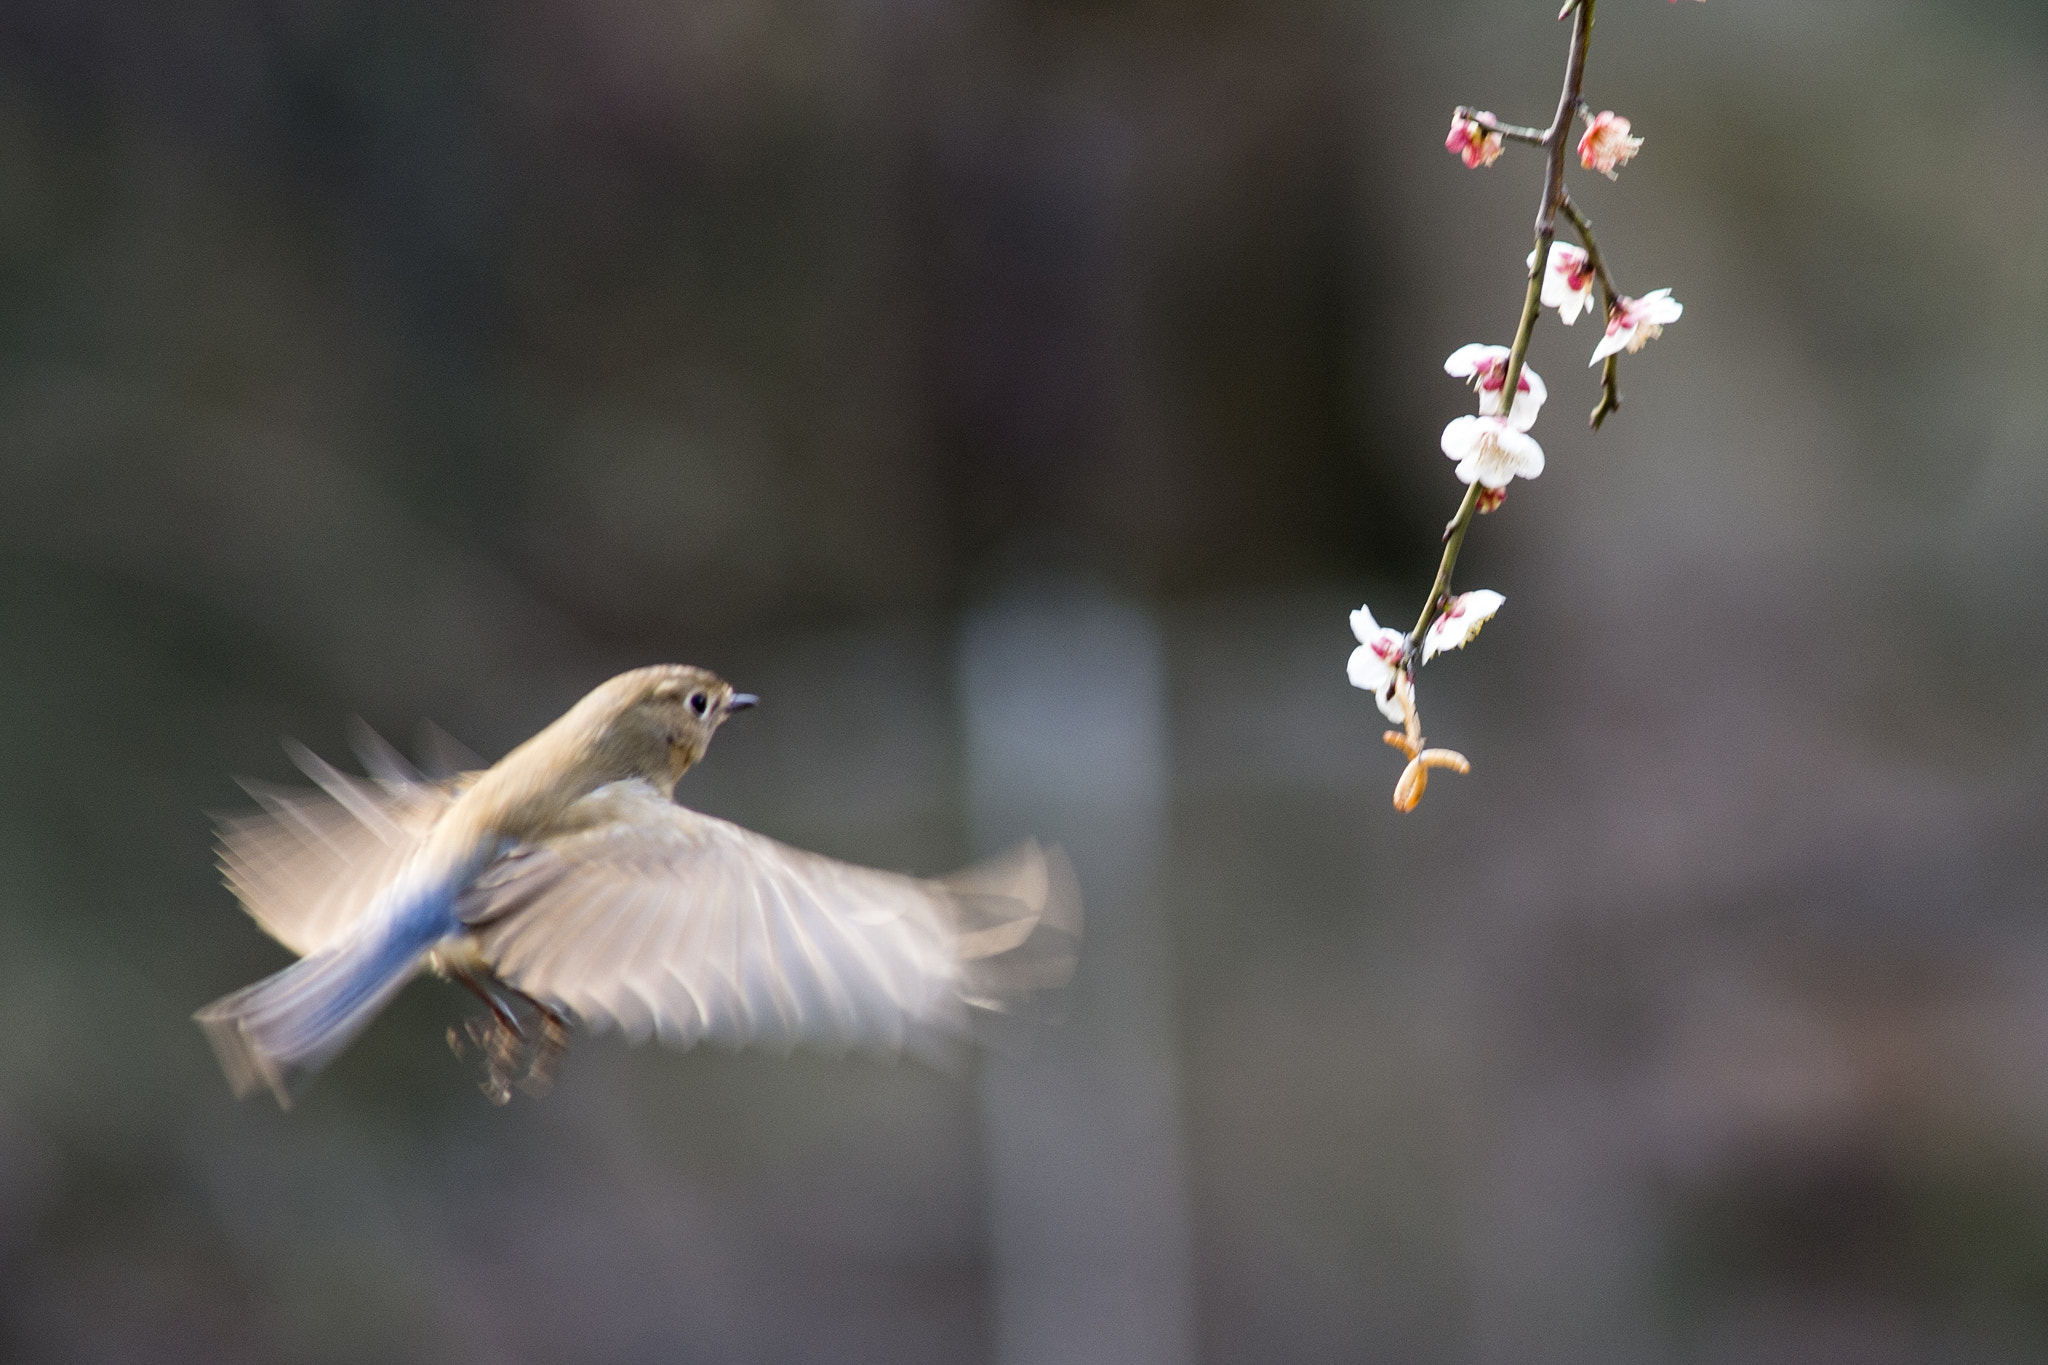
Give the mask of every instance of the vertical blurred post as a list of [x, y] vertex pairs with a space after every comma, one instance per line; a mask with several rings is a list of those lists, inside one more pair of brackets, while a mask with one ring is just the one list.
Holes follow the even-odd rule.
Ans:
[[1168, 778], [1162, 671], [1157, 631], [1147, 612], [1092, 589], [1070, 588], [1012, 597], [970, 616], [961, 635], [959, 665], [973, 830], [985, 853], [1031, 833], [1064, 845], [1077, 867], [1087, 918], [1080, 962], [1065, 1022], [1032, 1034], [1025, 1056], [986, 1055], [980, 1075], [990, 1187], [999, 1365], [1186, 1365], [1195, 1354], [1185, 1173], [1168, 939], [1158, 899]]

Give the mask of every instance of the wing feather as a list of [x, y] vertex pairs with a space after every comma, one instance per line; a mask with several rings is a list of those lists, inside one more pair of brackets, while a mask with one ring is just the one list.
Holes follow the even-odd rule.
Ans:
[[453, 798], [450, 788], [437, 784], [367, 784], [347, 777], [306, 753], [294, 751], [324, 791], [293, 790], [248, 781], [243, 784], [262, 810], [218, 819], [220, 866], [226, 883], [265, 932], [302, 956], [330, 945], [354, 922]]
[[1048, 855], [1034, 847], [945, 883], [850, 865], [796, 849], [680, 806], [642, 782], [603, 787], [578, 805], [559, 834], [517, 853], [519, 865], [483, 878], [461, 908], [484, 959], [510, 986], [570, 1010], [592, 1027], [617, 1026], [635, 1041], [657, 1031], [665, 1041], [895, 1050], [922, 1037], [962, 1032], [969, 1004], [996, 1009], [1021, 994], [985, 970], [1049, 931], [1060, 945], [1022, 980], [1054, 986], [1071, 966], [1077, 911], [1059, 901], [1068, 884], [1047, 875]]
[[[1028, 845], [1007, 857], [936, 882], [860, 867], [794, 849], [680, 806], [644, 783], [604, 787], [577, 805], [556, 836], [509, 851], [476, 879], [459, 908], [485, 959], [511, 986], [563, 1006], [594, 1027], [616, 1026], [635, 1042], [657, 1033], [666, 1041], [895, 1050], [963, 1031], [970, 1008], [1001, 1010], [1065, 983], [1079, 934], [1078, 902], [1059, 854]], [[261, 810], [220, 819], [220, 861], [227, 882], [264, 930], [302, 956], [332, 944], [356, 920], [470, 779], [426, 783], [392, 754], [359, 737], [376, 782], [349, 777], [302, 750], [294, 753], [321, 791], [245, 784]]]

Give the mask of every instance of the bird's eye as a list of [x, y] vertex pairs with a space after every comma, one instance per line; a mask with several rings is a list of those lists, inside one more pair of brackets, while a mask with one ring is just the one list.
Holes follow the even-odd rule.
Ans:
[[687, 703], [691, 711], [698, 716], [704, 716], [708, 708], [708, 699], [705, 693], [701, 691], [690, 693]]

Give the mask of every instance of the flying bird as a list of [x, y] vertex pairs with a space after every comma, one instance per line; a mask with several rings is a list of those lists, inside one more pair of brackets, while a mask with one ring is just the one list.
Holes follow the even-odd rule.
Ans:
[[799, 850], [673, 802], [672, 790], [724, 721], [757, 702], [702, 668], [662, 664], [617, 675], [490, 768], [430, 781], [373, 736], [362, 747], [373, 781], [349, 777], [300, 747], [293, 755], [320, 791], [248, 787], [263, 809], [221, 822], [221, 865], [227, 883], [256, 922], [300, 961], [196, 1013], [238, 1096], [268, 1088], [283, 1106], [341, 1052], [415, 975], [429, 970], [463, 985], [489, 1008], [465, 1036], [485, 1054], [487, 1095], [502, 1104], [515, 1084], [544, 1090], [573, 1023], [669, 1041], [933, 1052], [966, 1032], [972, 1011], [997, 1011], [1063, 985], [1072, 968], [1080, 915], [1070, 870], [1058, 851], [1031, 844], [947, 878], [926, 880], [853, 865]]

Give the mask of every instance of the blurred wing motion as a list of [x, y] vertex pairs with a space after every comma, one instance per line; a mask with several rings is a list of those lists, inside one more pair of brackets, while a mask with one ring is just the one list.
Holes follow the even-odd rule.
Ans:
[[[969, 1009], [1007, 1010], [1063, 986], [1072, 970], [1080, 928], [1079, 898], [1063, 855], [1031, 844], [943, 880], [919, 880], [809, 854], [681, 806], [644, 783], [623, 781], [579, 800], [550, 838], [515, 846], [480, 873], [457, 905], [475, 940], [456, 958], [483, 965], [507, 985], [602, 1028], [616, 1023], [635, 1042], [657, 1032], [666, 1041], [922, 1050], [967, 1027]], [[263, 811], [221, 819], [221, 865], [229, 886], [265, 931], [302, 957], [338, 944], [469, 779], [429, 783], [366, 731], [357, 738], [375, 782], [348, 777], [301, 748], [292, 752], [320, 792], [246, 784]]]
[[460, 790], [460, 783], [427, 783], [364, 729], [357, 736], [367, 764], [379, 777], [373, 784], [345, 775], [299, 745], [289, 746], [293, 758], [322, 791], [295, 790], [251, 782], [242, 784], [263, 810], [219, 818], [220, 864], [226, 883], [266, 933], [302, 957], [330, 946], [353, 924]]
[[645, 783], [622, 781], [583, 798], [557, 835], [507, 854], [478, 878], [458, 911], [475, 932], [480, 957], [504, 983], [601, 1028], [614, 1023], [636, 1042], [652, 1033], [683, 1046], [707, 1038], [729, 1043], [922, 1050], [944, 1035], [965, 1032], [968, 1006], [998, 1010], [1066, 982], [1080, 931], [1078, 897], [1063, 857], [1032, 844], [944, 881], [927, 881], [860, 867], [794, 849], [722, 820], [680, 807]]

